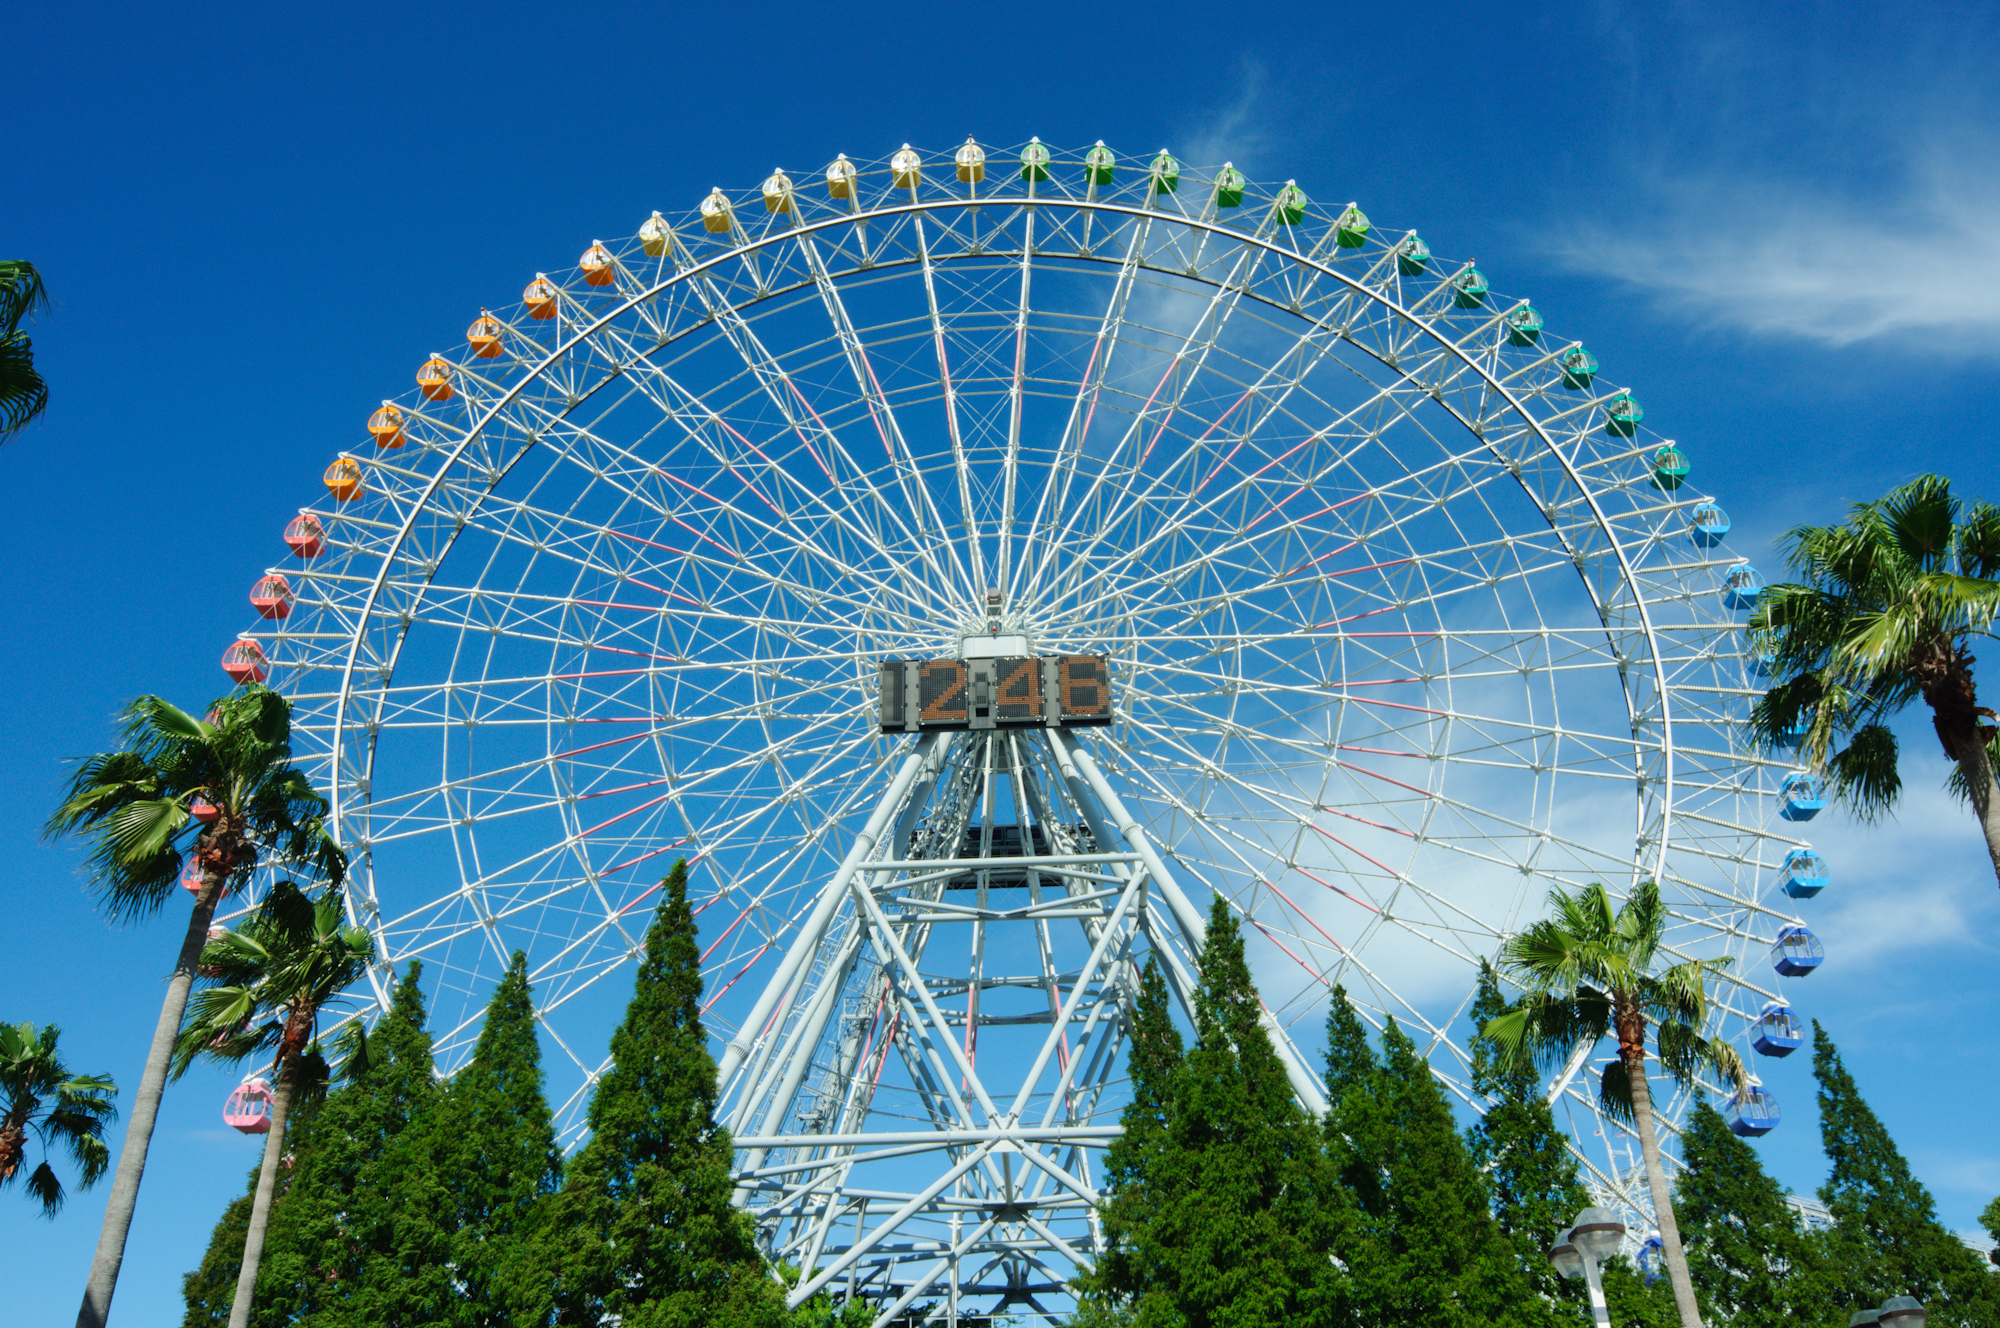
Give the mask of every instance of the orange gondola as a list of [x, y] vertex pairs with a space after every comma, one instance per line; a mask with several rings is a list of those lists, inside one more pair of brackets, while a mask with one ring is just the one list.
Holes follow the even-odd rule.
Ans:
[[609, 251], [599, 242], [595, 241], [579, 260], [579, 267], [583, 274], [586, 284], [596, 287], [612, 285], [616, 276], [615, 261]]
[[538, 320], [552, 319], [557, 315], [558, 297], [558, 288], [543, 275], [539, 274], [523, 291], [523, 301], [531, 318]]
[[364, 489], [364, 473], [361, 464], [351, 458], [340, 458], [330, 465], [324, 473], [323, 482], [336, 501], [345, 502], [361, 494]]
[[471, 324], [467, 331], [467, 339], [476, 358], [496, 358], [503, 354], [502, 324], [483, 308], [480, 317]]
[[400, 448], [406, 440], [404, 428], [404, 415], [400, 408], [386, 401], [368, 420], [367, 428], [377, 447], [388, 449]]
[[451, 379], [453, 367], [439, 356], [433, 356], [421, 366], [416, 375], [416, 381], [423, 396], [432, 402], [442, 402], [451, 400], [455, 394]]

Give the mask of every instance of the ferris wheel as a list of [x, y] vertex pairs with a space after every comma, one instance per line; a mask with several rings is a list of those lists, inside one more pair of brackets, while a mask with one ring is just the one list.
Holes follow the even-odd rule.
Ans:
[[[413, 390], [366, 411], [251, 598], [265, 621], [228, 648], [231, 677], [266, 678], [294, 701], [297, 744], [356, 866], [350, 906], [379, 942], [366, 1013], [386, 1008], [393, 970], [423, 960], [441, 1069], [470, 1057], [484, 1003], [514, 949], [527, 952], [561, 1131], [573, 1144], [666, 867], [687, 859], [740, 1190], [773, 1255], [806, 1270], [798, 1291], [867, 1291], [891, 1313], [1046, 1312], [1101, 1240], [1088, 1201], [1122, 1101], [1121, 1045], [1138, 962], [1156, 954], [1184, 999], [1211, 898], [1241, 917], [1269, 1018], [1303, 1101], [1317, 1110], [1317, 1032], [1336, 982], [1374, 1023], [1396, 1018], [1469, 1105], [1466, 1012], [1480, 964], [1560, 886], [1658, 879], [1672, 910], [1671, 953], [1736, 960], [1714, 991], [1718, 1031], [1770, 1056], [1798, 1045], [1779, 977], [1805, 974], [1822, 954], [1793, 906], [1828, 876], [1797, 828], [1823, 800], [1814, 777], [1742, 737], [1760, 666], [1741, 628], [1760, 581], [1722, 546], [1728, 518], [1689, 486], [1689, 453], [1650, 432], [1636, 395], [1479, 269], [1344, 204], [1158, 154], [1056, 151], [1034, 140], [785, 171], [588, 248], [420, 363]], [[1582, 1056], [1549, 1086], [1600, 1198], [1644, 1213], [1646, 1188], [1621, 1127], [1597, 1119]], [[1770, 1095], [1733, 1104], [1747, 1133], [1774, 1120]]]

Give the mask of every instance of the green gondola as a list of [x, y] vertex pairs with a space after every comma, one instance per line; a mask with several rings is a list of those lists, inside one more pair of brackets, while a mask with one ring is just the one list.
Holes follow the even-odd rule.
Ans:
[[1037, 138], [1032, 139], [1021, 155], [1021, 178], [1034, 183], [1045, 182], [1050, 178], [1048, 168], [1050, 157], [1049, 149]]
[[1606, 415], [1606, 431], [1614, 435], [1629, 438], [1635, 435], [1637, 426], [1644, 416], [1642, 407], [1628, 392], [1621, 392], [1615, 394], [1604, 403]]
[[1180, 170], [1180, 163], [1163, 149], [1152, 162], [1149, 170], [1152, 183], [1155, 190], [1160, 193], [1174, 193], [1177, 189]]
[[1216, 178], [1215, 184], [1216, 190], [1215, 197], [1216, 205], [1221, 208], [1233, 208], [1241, 205], [1246, 184], [1246, 178], [1230, 164], [1226, 164]]
[[[1656, 451], [1652, 458], [1654, 482], [1659, 488], [1668, 491], [1679, 490], [1690, 472], [1690, 465], [1686, 457], [1670, 442]], [[1701, 517], [1698, 511], [1697, 520]]]
[[1561, 355], [1558, 362], [1561, 370], [1563, 385], [1570, 390], [1588, 390], [1600, 365], [1595, 357], [1580, 344], [1570, 348]]
[[1519, 347], [1529, 346], [1538, 340], [1544, 325], [1542, 316], [1531, 304], [1523, 303], [1507, 314], [1509, 344]]
[[[1370, 228], [1369, 220], [1356, 204], [1350, 203], [1340, 215], [1335, 224], [1336, 242], [1339, 248], [1350, 249], [1362, 247]], [[1423, 262], [1428, 260], [1428, 253], [1426, 249]]]
[[1099, 186], [1111, 184], [1114, 178], [1115, 162], [1113, 154], [1101, 140], [1085, 155], [1084, 162], [1087, 179], [1090, 184]]
[[1303, 221], [1309, 200], [1307, 194], [1293, 182], [1288, 182], [1278, 193], [1275, 202], [1276, 214], [1283, 223], [1290, 226], [1297, 226]]
[[1473, 309], [1484, 305], [1489, 289], [1489, 284], [1483, 274], [1474, 267], [1468, 267], [1453, 279], [1455, 306], [1461, 309]]
[[1428, 246], [1415, 232], [1410, 232], [1395, 248], [1398, 272], [1404, 276], [1418, 276], [1426, 271], [1432, 256]]

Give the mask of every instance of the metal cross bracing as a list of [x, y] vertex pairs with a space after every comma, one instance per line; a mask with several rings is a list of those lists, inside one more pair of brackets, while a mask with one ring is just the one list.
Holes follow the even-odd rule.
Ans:
[[[742, 1031], [724, 1051], [725, 1112], [739, 1148], [739, 1197], [757, 1217], [767, 1255], [806, 1272], [790, 1293], [794, 1305], [825, 1289], [872, 1300], [879, 1325], [909, 1314], [941, 1322], [1002, 1315], [1057, 1317], [1071, 1305], [1070, 1279], [1101, 1255], [1097, 1155], [1116, 1135], [1124, 1096], [1118, 1062], [1143, 952], [1158, 955], [1186, 1014], [1203, 926], [1185, 895], [1087, 755], [1079, 756], [1064, 733], [931, 734], [904, 758], [869, 823], [883, 828], [830, 879], [793, 947], [801, 962], [781, 968], [764, 990], [762, 1025]], [[1282, 1031], [1273, 1029], [1311, 1110], [1325, 1109], [1316, 1081]]]
[[[764, 1029], [758, 1006], [905, 759], [871, 716], [876, 661], [949, 654], [991, 589], [1040, 652], [1108, 652], [1120, 700], [1115, 725], [1078, 741], [1195, 900], [1220, 891], [1242, 912], [1273, 1019], [1317, 1028], [1330, 983], [1427, 1038], [1440, 1078], [1470, 1102], [1462, 1011], [1477, 967], [1556, 885], [1660, 878], [1672, 911], [1671, 953], [1737, 959], [1715, 990], [1718, 1032], [1740, 1039], [1779, 983], [1760, 956], [1778, 927], [1798, 921], [1773, 874], [1804, 828], [1775, 818], [1785, 754], [1747, 748], [1740, 725], [1760, 688], [1721, 580], [1736, 556], [1693, 535], [1694, 488], [1659, 485], [1649, 427], [1609, 428], [1624, 386], [1563, 368], [1572, 340], [1515, 335], [1516, 296], [1463, 300], [1470, 264], [1412, 259], [1411, 232], [1376, 229], [1352, 248], [1318, 201], [1293, 223], [1264, 186], [1220, 208], [1211, 171], [1184, 166], [1175, 192], [1127, 157], [1110, 183], [1085, 181], [1075, 153], [1028, 180], [991, 144], [984, 180], [958, 182], [947, 157], [924, 153], [917, 177], [863, 160], [846, 198], [795, 170], [786, 208], [766, 212], [762, 189], [731, 195], [721, 231], [692, 216], [603, 248], [609, 265], [551, 273], [552, 305], [500, 307], [501, 354], [449, 351], [450, 399], [402, 395], [400, 447], [361, 450], [362, 492], [309, 507], [325, 534], [318, 556], [282, 565], [298, 599], [289, 617], [249, 631], [295, 708], [298, 748], [356, 862], [351, 906], [379, 940], [366, 1011], [385, 1007], [393, 970], [426, 963], [441, 1067], [470, 1056], [485, 999], [512, 949], [527, 951], [564, 1140], [573, 1145], [663, 869], [690, 860], [712, 1027], [723, 1049]], [[1588, 1112], [1581, 1072], [1557, 1088], [1605, 1193], [1620, 1189], [1622, 1129]], [[817, 993], [848, 960], [814, 949], [792, 976]], [[832, 1102], [828, 1041], [794, 1091]], [[826, 1040], [864, 1015], [850, 991], [823, 1012]], [[889, 981], [870, 945], [854, 941], [853, 972]]]

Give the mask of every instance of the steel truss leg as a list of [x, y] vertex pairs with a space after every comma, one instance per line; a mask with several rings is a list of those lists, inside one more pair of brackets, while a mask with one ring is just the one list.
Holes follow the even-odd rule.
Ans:
[[[1193, 961], [1205, 934], [1201, 917], [1087, 751], [1059, 730], [924, 736], [896, 768], [869, 818], [721, 1061], [726, 1120], [737, 1134], [736, 1200], [756, 1215], [767, 1254], [804, 1270], [788, 1301], [795, 1306], [823, 1290], [874, 1297], [877, 1328], [904, 1314], [943, 1324], [1005, 1312], [1043, 1320], [1067, 1298], [1066, 1282], [1103, 1251], [1094, 1184], [1102, 1149], [1117, 1135], [1123, 1043], [1144, 949], [1160, 954], [1185, 1013], [1191, 1014]], [[1320, 1085], [1268, 1013], [1264, 1016], [1304, 1106], [1324, 1111]]]

